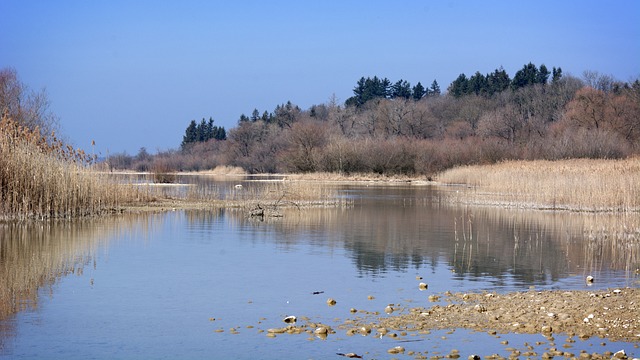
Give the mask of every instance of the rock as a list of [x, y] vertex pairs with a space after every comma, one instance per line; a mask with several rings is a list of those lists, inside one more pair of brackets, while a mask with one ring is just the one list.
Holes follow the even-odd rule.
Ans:
[[367, 325], [361, 326], [359, 330], [361, 334], [366, 336], [367, 335], [371, 333], [371, 327]]
[[481, 312], [486, 312], [487, 310], [485, 306], [480, 304], [476, 304], [474, 307], [474, 311], [475, 310], [478, 312], [483, 313]]
[[295, 324], [297, 320], [296, 316], [288, 316], [283, 319], [284, 323]]
[[388, 350], [387, 351], [388, 353], [393, 354], [398, 354], [403, 353], [405, 352], [405, 348], [401, 346], [397, 346]]
[[620, 350], [613, 354], [613, 358], [618, 359], [627, 359], [627, 356], [625, 351], [624, 350]]
[[361, 358], [363, 357], [354, 353], [336, 353], [337, 355], [342, 356], [349, 358]]

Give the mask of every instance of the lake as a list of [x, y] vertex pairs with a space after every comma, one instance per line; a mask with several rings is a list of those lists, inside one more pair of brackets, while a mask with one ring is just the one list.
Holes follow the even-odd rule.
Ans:
[[[351, 200], [351, 206], [336, 208], [287, 209], [281, 217], [262, 221], [248, 218], [241, 210], [180, 210], [107, 217], [98, 219], [41, 223], [0, 224], [0, 358], [5, 359], [281, 359], [315, 359], [342, 358], [336, 354], [354, 352], [366, 358], [412, 358], [410, 351], [443, 356], [456, 348], [465, 359], [470, 353], [510, 355], [502, 340], [519, 349], [546, 339], [541, 335], [501, 334], [497, 336], [460, 329], [435, 330], [428, 334], [412, 334], [400, 339], [346, 334], [339, 326], [355, 316], [351, 309], [378, 311], [384, 316], [384, 307], [392, 303], [397, 309], [434, 305], [427, 296], [447, 292], [506, 292], [556, 289], [573, 290], [638, 287], [638, 249], [618, 248], [592, 240], [585, 229], [596, 229], [594, 215], [473, 207], [449, 204], [444, 197], [458, 189], [404, 184], [391, 186], [333, 185], [340, 196]], [[312, 334], [279, 334], [274, 338], [267, 336], [267, 329], [286, 326], [282, 318], [294, 314], [299, 322], [327, 323], [337, 331], [322, 340]], [[624, 349], [630, 355], [640, 356], [637, 344], [593, 338], [571, 344], [571, 351], [603, 352]], [[391, 356], [387, 350], [401, 343], [408, 352]], [[233, 182], [216, 182], [220, 192], [232, 191]], [[557, 348], [564, 343], [566, 336], [556, 335]], [[244, 181], [244, 190], [262, 183]], [[584, 280], [589, 274], [597, 280], [590, 286]], [[428, 290], [420, 291], [418, 282], [428, 283]], [[336, 299], [334, 307], [327, 304], [328, 298]]]

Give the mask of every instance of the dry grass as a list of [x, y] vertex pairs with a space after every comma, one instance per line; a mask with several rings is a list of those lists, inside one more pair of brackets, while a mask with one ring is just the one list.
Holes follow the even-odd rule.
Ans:
[[228, 194], [225, 200], [255, 203], [278, 203], [284, 206], [287, 204], [300, 207], [305, 206], [324, 205], [337, 204], [341, 202], [337, 195], [337, 191], [330, 187], [315, 183], [297, 182], [285, 182], [280, 181], [276, 182], [265, 183], [254, 187], [248, 186], [236, 190]]
[[511, 161], [499, 163], [494, 165], [458, 167], [444, 172], [437, 177], [437, 181], [446, 184], [462, 184], [470, 186], [472, 191], [458, 191], [458, 200], [466, 203], [549, 209], [560, 209], [595, 212], [608, 211], [621, 212], [640, 211], [640, 157], [621, 160], [593, 160], [587, 159], [552, 161]]
[[416, 180], [415, 177], [412, 177], [404, 175], [386, 175], [374, 173], [350, 173], [350, 174], [330, 172], [314, 172], [310, 173], [289, 174], [285, 175], [286, 180], [303, 181], [315, 181], [338, 182], [346, 181], [351, 182], [406, 182]]
[[117, 208], [124, 202], [139, 201], [144, 195], [136, 188], [121, 186], [88, 169], [87, 165], [92, 159], [81, 150], [77, 150], [56, 139], [48, 140], [42, 138], [37, 130], [32, 131], [17, 124], [9, 119], [5, 118], [0, 121], [0, 219], [65, 218], [94, 215]]
[[220, 165], [222, 166], [217, 166], [213, 169], [214, 170], [201, 172], [202, 173], [206, 174], [219, 175], [246, 175], [247, 173], [245, 170], [240, 167], [236, 167], [224, 165]]

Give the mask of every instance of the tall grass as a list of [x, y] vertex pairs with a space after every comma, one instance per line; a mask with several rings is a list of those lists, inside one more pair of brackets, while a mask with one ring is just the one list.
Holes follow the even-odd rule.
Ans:
[[626, 212], [640, 211], [640, 156], [621, 160], [598, 160], [584, 159], [549, 161], [510, 161], [484, 166], [467, 166], [455, 168], [445, 171], [437, 176], [437, 181], [447, 184], [463, 184], [471, 187], [472, 191], [461, 191], [457, 193], [458, 200], [468, 203], [549, 209], [563, 209], [579, 211], [599, 212], [603, 211]]
[[107, 180], [106, 175], [99, 175], [88, 168], [91, 158], [81, 150], [77, 150], [52, 136], [50, 140], [43, 138], [37, 129], [32, 131], [7, 118], [2, 118], [0, 122], [0, 219], [61, 218], [95, 215], [116, 209], [121, 203], [139, 200], [141, 195], [136, 188], [122, 186]]

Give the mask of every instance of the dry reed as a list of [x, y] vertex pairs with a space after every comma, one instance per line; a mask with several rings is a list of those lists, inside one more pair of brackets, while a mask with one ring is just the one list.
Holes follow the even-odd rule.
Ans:
[[135, 188], [121, 186], [92, 171], [88, 167], [92, 159], [82, 151], [64, 144], [53, 135], [49, 140], [42, 137], [37, 129], [32, 131], [4, 117], [0, 122], [0, 219], [26, 219], [65, 218], [95, 215], [116, 209], [124, 202], [140, 200], [143, 194]]
[[640, 211], [640, 157], [620, 160], [599, 160], [583, 159], [552, 161], [509, 161], [492, 165], [459, 167], [445, 171], [437, 177], [438, 181], [445, 184], [462, 184], [470, 186], [473, 190], [458, 192], [458, 200], [467, 203], [490, 205], [499, 205], [557, 210], [561, 209], [592, 212], [611, 211], [617, 212]]
[[262, 183], [258, 186], [246, 186], [228, 193], [223, 201], [226, 207], [235, 207], [243, 209], [244, 212], [250, 216], [269, 217], [278, 217], [282, 216], [281, 210], [288, 208], [333, 207], [340, 207], [349, 206], [351, 202], [338, 196], [337, 191], [329, 186], [313, 183], [279, 181], [275, 182]]

